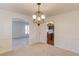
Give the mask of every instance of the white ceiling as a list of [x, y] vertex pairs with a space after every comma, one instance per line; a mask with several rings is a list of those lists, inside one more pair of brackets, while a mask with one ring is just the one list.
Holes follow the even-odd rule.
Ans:
[[[70, 4], [66, 3], [61, 4], [63, 3], [58, 4], [60, 3], [42, 3], [41, 8], [41, 10], [44, 14], [45, 12], [45, 14], [48, 18], [50, 16], [59, 14], [72, 11], [77, 10], [79, 10], [79, 4], [75, 3], [71, 4], [73, 3], [68, 3]], [[37, 5], [34, 3], [0, 3], [0, 9], [2, 9], [10, 11], [19, 13], [27, 15], [31, 17], [37, 10]]]

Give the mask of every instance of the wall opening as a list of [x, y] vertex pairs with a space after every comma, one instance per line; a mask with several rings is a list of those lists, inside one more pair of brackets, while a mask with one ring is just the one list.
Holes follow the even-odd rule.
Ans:
[[[15, 49], [24, 48], [28, 46], [29, 42], [29, 23], [21, 20], [22, 21], [19, 21], [20, 19], [18, 17], [17, 19], [13, 19], [12, 24], [12, 48]], [[14, 20], [15, 20], [15, 21], [14, 22]], [[18, 20], [18, 21], [17, 21], [17, 20]]]
[[51, 22], [50, 21], [47, 25], [48, 30], [47, 33], [47, 44], [54, 45], [54, 24]]

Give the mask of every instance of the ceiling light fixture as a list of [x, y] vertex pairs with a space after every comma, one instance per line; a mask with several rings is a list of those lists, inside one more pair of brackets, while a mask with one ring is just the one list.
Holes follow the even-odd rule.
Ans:
[[33, 16], [33, 22], [37, 24], [39, 27], [41, 23], [44, 23], [45, 16], [43, 12], [40, 11], [40, 7], [41, 3], [37, 3], [38, 7], [38, 11], [36, 11], [36, 12]]

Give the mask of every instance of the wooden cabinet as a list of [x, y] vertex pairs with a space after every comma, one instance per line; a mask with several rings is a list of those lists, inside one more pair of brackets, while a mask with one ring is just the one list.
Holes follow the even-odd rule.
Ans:
[[50, 33], [50, 35], [47, 31], [47, 43], [53, 45], [54, 45], [54, 33]]

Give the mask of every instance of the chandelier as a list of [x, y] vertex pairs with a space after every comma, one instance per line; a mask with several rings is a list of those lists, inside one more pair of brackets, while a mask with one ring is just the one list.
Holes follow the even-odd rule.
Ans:
[[41, 3], [37, 3], [38, 8], [38, 12], [37, 10], [36, 12], [33, 16], [33, 22], [36, 23], [39, 27], [41, 23], [44, 23], [45, 16], [43, 12], [40, 11], [40, 7]]

